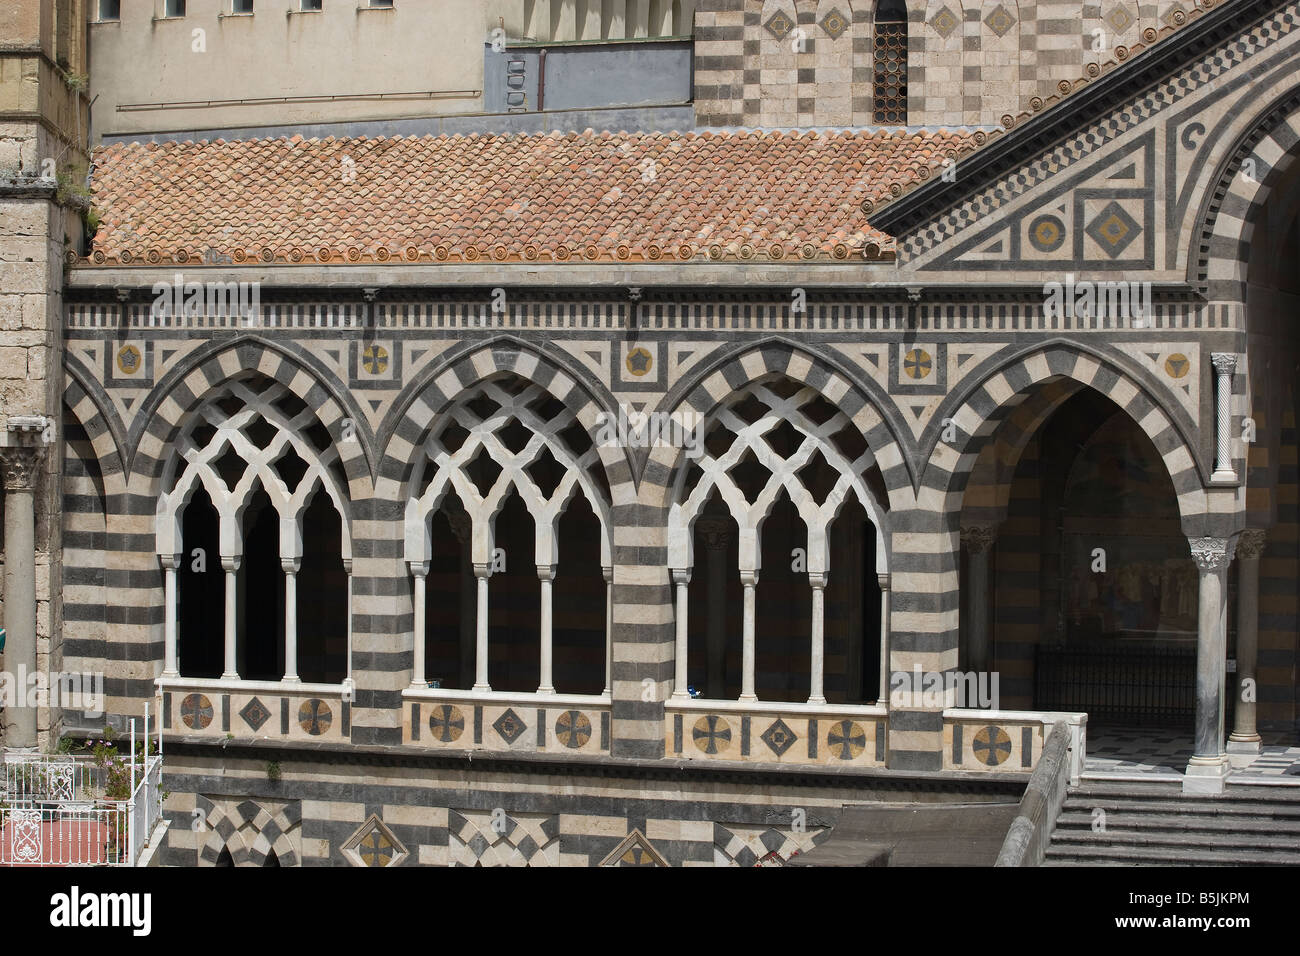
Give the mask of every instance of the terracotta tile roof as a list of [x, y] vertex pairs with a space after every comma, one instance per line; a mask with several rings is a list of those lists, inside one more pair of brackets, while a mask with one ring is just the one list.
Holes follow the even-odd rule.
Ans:
[[869, 226], [864, 210], [983, 141], [985, 133], [965, 131], [895, 131], [712, 131], [684, 133], [503, 135], [321, 140], [289, 139], [114, 145], [96, 150], [93, 186], [101, 223], [89, 262], [131, 264], [197, 261], [215, 254], [234, 262], [507, 261], [671, 262], [686, 259], [808, 259], [891, 258], [894, 240]]

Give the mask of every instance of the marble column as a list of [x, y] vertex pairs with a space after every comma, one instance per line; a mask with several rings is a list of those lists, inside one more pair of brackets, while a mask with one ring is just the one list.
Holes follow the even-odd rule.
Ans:
[[671, 574], [675, 589], [675, 648], [674, 687], [672, 699], [688, 699], [688, 631], [689, 585], [691, 578], [691, 569], [672, 569]]
[[285, 575], [285, 642], [284, 657], [285, 665], [284, 682], [295, 683], [301, 681], [297, 672], [297, 585], [296, 575], [300, 569], [301, 558], [282, 558], [281, 562]]
[[224, 572], [225, 602], [224, 625], [224, 666], [222, 678], [229, 680], [239, 680], [237, 657], [238, 614], [238, 579], [237, 575], [241, 562], [241, 556], [228, 556], [222, 555], [221, 560]]
[[826, 704], [824, 693], [824, 672], [825, 658], [824, 635], [824, 598], [827, 577], [825, 573], [808, 572], [812, 594], [811, 615], [810, 696], [807, 702], [811, 704]]
[[722, 699], [725, 693], [727, 559], [731, 537], [730, 521], [715, 519], [700, 519], [697, 526], [708, 554], [707, 560], [706, 599], [707, 613], [706, 636], [706, 681], [705, 696], [711, 699]]
[[540, 585], [540, 679], [537, 694], [555, 695], [553, 676], [553, 608], [552, 604], [553, 584], [556, 565], [536, 565]]
[[605, 677], [603, 694], [608, 695], [612, 694], [612, 655], [613, 611], [613, 567], [603, 567], [602, 570], [606, 592], [605, 617]]
[[477, 586], [476, 615], [476, 661], [475, 682], [471, 690], [487, 693], [491, 688], [488, 678], [488, 582], [492, 565], [475, 563], [474, 568]]
[[1198, 631], [1196, 686], [1195, 748], [1185, 773], [1183, 790], [1190, 793], [1222, 793], [1230, 767], [1224, 744], [1226, 648], [1226, 575], [1233, 556], [1234, 539], [1205, 537], [1191, 540], [1191, 551], [1199, 572]]
[[890, 675], [889, 656], [891, 580], [889, 574], [877, 574], [879, 588], [881, 589], [880, 632], [880, 643], [879, 688], [878, 705], [887, 706], [889, 698], [889, 679]]
[[1211, 358], [1216, 380], [1216, 450], [1214, 471], [1211, 477], [1211, 481], [1237, 481], [1237, 476], [1233, 467], [1231, 421], [1232, 379], [1238, 357], [1233, 353], [1212, 353]]
[[1238, 573], [1237, 604], [1237, 667], [1234, 688], [1236, 695], [1233, 732], [1229, 736], [1226, 749], [1234, 765], [1245, 765], [1261, 752], [1261, 738], [1257, 731], [1257, 672], [1260, 562], [1265, 546], [1266, 532], [1261, 529], [1246, 529], [1239, 537], [1236, 550]]
[[427, 688], [426, 667], [426, 640], [427, 575], [430, 563], [411, 561], [409, 564], [413, 579], [413, 663], [411, 687], [422, 689]]
[[40, 434], [14, 428], [15, 419], [10, 417], [8, 438], [12, 444], [0, 448], [0, 460], [5, 492], [4, 624], [6, 631], [5, 667], [15, 684], [15, 699], [5, 707], [5, 752], [21, 753], [34, 751], [37, 746], [37, 706], [26, 706], [27, 678], [37, 673], [36, 597], [35, 582], [35, 518], [34, 499], [45, 451]]
[[159, 560], [164, 572], [164, 599], [165, 603], [164, 634], [164, 678], [174, 678], [179, 676], [178, 661], [178, 601], [177, 574], [183, 555], [179, 554], [159, 555]]
[[978, 674], [987, 673], [991, 666], [989, 640], [989, 555], [996, 538], [996, 528], [984, 526], [974, 526], [961, 529], [961, 541], [966, 546], [968, 556], [965, 604], [967, 615], [967, 668]]
[[742, 569], [740, 575], [743, 592], [742, 659], [742, 687], [739, 700], [743, 702], [753, 702], [757, 700], [755, 691], [756, 653], [755, 621], [756, 609], [756, 588], [759, 578], [759, 572], [755, 569]]

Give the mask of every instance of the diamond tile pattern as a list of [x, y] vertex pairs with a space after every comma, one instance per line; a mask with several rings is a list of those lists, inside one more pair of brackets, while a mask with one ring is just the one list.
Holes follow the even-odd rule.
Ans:
[[259, 730], [272, 715], [268, 708], [255, 696], [239, 712], [242, 719], [255, 731]]
[[1112, 258], [1118, 257], [1141, 232], [1142, 228], [1118, 202], [1112, 201], [1087, 226], [1086, 231], [1101, 247], [1104, 252]]
[[995, 6], [984, 19], [984, 23], [1000, 38], [1005, 36], [1016, 24], [1016, 18], [1002, 3]]
[[292, 139], [115, 144], [95, 151], [94, 200], [102, 218], [92, 263], [198, 261], [211, 252], [239, 262], [399, 261], [679, 261], [683, 258], [845, 258], [872, 243], [892, 251], [892, 239], [870, 227], [859, 205], [888, 197], [891, 184], [922, 181], [921, 169], [936, 169], [948, 153], [973, 147], [976, 134], [967, 131], [737, 131], [674, 133], [586, 133], [304, 140]]
[[507, 708], [492, 725], [494, 729], [507, 744], [512, 744], [527, 730], [527, 726], [512, 708]]

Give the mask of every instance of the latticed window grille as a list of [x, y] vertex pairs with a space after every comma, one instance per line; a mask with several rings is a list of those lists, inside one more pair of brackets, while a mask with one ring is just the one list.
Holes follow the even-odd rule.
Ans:
[[874, 24], [873, 121], [878, 124], [903, 125], [907, 124], [907, 64], [908, 30], [906, 5], [900, 0], [884, 0], [878, 9]]

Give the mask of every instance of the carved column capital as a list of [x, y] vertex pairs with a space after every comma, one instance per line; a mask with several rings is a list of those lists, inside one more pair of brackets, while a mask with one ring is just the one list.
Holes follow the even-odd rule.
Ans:
[[0, 447], [0, 472], [5, 490], [14, 492], [33, 491], [40, 472], [45, 453], [44, 445], [25, 442]]
[[1239, 536], [1236, 548], [1236, 556], [1241, 560], [1258, 560], [1262, 555], [1266, 544], [1267, 530], [1251, 528], [1243, 531]]
[[692, 569], [688, 568], [684, 569], [670, 569], [671, 578], [674, 585], [686, 585], [690, 583], [692, 576]]
[[997, 531], [995, 527], [989, 526], [973, 526], [960, 529], [961, 541], [972, 555], [983, 554], [993, 545], [997, 537]]
[[1205, 537], [1190, 540], [1191, 552], [1199, 570], [1203, 573], [1221, 572], [1226, 570], [1232, 559], [1234, 550], [1232, 539]]
[[1211, 361], [1217, 373], [1221, 375], [1227, 375], [1232, 373], [1235, 369], [1238, 359], [1237, 353], [1223, 353], [1217, 352], [1211, 354]]

